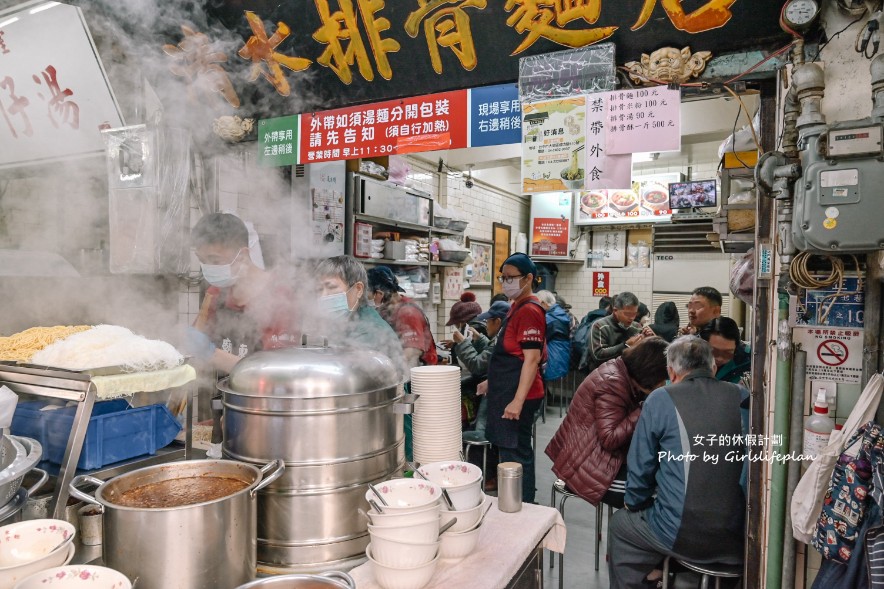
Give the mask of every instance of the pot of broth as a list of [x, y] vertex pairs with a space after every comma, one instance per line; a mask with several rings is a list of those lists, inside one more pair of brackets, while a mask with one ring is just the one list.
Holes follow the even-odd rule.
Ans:
[[[70, 495], [101, 507], [103, 511], [103, 556], [105, 564], [138, 581], [138, 589], [233, 589], [255, 578], [257, 538], [257, 492], [283, 475], [284, 461], [274, 460], [261, 467], [231, 460], [197, 460], [158, 465], [136, 470], [105, 481], [86, 475], [75, 477], [70, 485]], [[77, 489], [87, 484], [98, 485], [93, 497]]]

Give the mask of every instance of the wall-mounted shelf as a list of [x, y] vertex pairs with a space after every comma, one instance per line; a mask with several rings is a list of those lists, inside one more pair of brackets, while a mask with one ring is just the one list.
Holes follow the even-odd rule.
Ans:
[[427, 260], [416, 261], [402, 260], [395, 260], [371, 258], [356, 258], [364, 264], [390, 265], [393, 266], [427, 266]]
[[451, 235], [462, 236], [465, 231], [456, 231], [449, 229], [444, 229], [436, 227], [430, 227], [432, 233], [442, 235]]
[[357, 213], [354, 213], [354, 220], [380, 226], [426, 233], [429, 232], [434, 229], [428, 226], [405, 222]]

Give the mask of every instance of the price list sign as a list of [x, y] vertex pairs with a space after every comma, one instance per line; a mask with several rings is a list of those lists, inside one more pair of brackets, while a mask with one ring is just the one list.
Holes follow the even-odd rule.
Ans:
[[627, 154], [647, 152], [679, 151], [681, 146], [680, 109], [680, 92], [663, 86], [651, 88], [606, 92], [605, 126], [607, 130], [607, 149], [610, 154]]

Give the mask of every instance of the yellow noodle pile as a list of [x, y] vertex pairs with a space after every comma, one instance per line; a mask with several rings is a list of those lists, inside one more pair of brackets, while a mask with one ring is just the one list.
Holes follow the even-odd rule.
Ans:
[[0, 360], [11, 361], [29, 362], [36, 353], [57, 341], [62, 340], [74, 334], [89, 330], [93, 326], [82, 325], [75, 326], [34, 327], [7, 337], [0, 337]]

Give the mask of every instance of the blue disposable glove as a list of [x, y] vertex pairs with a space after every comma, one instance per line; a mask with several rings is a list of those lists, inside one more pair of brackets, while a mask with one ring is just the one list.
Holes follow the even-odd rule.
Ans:
[[200, 362], [208, 362], [212, 357], [216, 348], [215, 344], [211, 340], [205, 333], [193, 327], [187, 329], [185, 340], [183, 346], [185, 355], [190, 356]]

